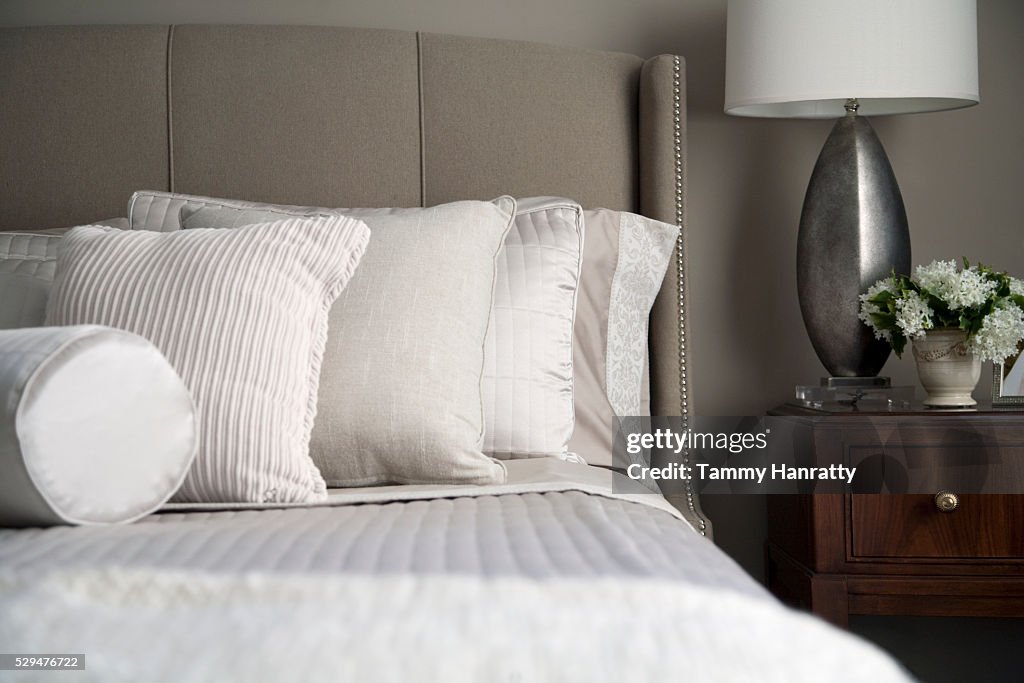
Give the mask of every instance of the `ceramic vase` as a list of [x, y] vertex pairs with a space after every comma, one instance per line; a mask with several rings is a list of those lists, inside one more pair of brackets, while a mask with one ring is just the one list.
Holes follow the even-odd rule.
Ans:
[[980, 378], [981, 362], [969, 348], [966, 342], [966, 331], [955, 328], [941, 328], [928, 331], [923, 339], [913, 339], [912, 346], [920, 381], [927, 394], [923, 405], [939, 408], [971, 407], [977, 405], [972, 393]]

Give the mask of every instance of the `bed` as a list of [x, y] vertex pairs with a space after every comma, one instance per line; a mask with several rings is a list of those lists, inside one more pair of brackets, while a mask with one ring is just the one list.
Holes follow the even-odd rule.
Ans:
[[[84, 653], [82, 680], [736, 680], [904, 680], [900, 667], [867, 644], [781, 606], [710, 541], [712, 528], [694, 492], [683, 484], [654, 495], [614, 470], [553, 458], [507, 460], [505, 483], [473, 486], [395, 485], [333, 489], [317, 505], [178, 503], [130, 524], [0, 529], [0, 644], [6, 653]], [[2, 29], [0, 36], [2, 231], [49, 230], [125, 214], [125, 202], [138, 189], [311, 206], [418, 207], [503, 195], [572, 197], [583, 206], [633, 212], [683, 228], [650, 315], [646, 377], [651, 415], [691, 414], [686, 269], [686, 134], [684, 61], [671, 55], [644, 60], [627, 55], [487, 39], [334, 27], [184, 25]], [[2, 671], [0, 679], [34, 680], [43, 673]]]

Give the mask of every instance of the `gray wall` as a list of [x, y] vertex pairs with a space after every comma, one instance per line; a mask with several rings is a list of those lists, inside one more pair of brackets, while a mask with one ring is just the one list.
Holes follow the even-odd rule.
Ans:
[[[805, 335], [796, 301], [795, 262], [796, 227], [807, 178], [831, 124], [826, 122], [740, 119], [723, 115], [726, 0], [373, 0], [247, 0], [96, 0], [3, 0], [0, 4], [0, 25], [115, 23], [267, 23], [330, 24], [416, 30], [538, 41], [649, 55], [674, 52], [686, 57], [689, 83], [689, 212], [693, 298], [693, 388], [699, 413], [727, 415], [758, 414], [790, 397], [795, 383], [814, 383], [823, 372]], [[1024, 147], [1019, 117], [1024, 108], [1024, 4], [1019, 0], [978, 0], [982, 105], [962, 111], [874, 120], [901, 184], [910, 220], [915, 263], [963, 255], [1024, 275], [1024, 187]], [[763, 500], [753, 495], [706, 501], [722, 545], [756, 576], [762, 574]], [[891, 360], [886, 370], [898, 383], [916, 383], [911, 360]], [[836, 49], [856, 49], [855, 37], [837, 40]]]

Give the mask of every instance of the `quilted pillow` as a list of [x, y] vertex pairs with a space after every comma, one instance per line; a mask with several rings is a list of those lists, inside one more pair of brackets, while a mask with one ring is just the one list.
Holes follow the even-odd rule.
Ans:
[[315, 219], [289, 219], [253, 226], [246, 230], [196, 230], [167, 233], [129, 232], [91, 227], [75, 228], [63, 238], [47, 315], [48, 325], [103, 324], [133, 332], [150, 340], [167, 357], [193, 395], [198, 413], [200, 440], [198, 457], [174, 501], [183, 502], [290, 503], [320, 501], [327, 495], [324, 481], [308, 454], [330, 307], [354, 272], [370, 238], [367, 226], [357, 220], [334, 216]]
[[[151, 190], [139, 190], [129, 199], [128, 210], [129, 229], [162, 232], [172, 232], [183, 228], [182, 218], [193, 217], [191, 227], [199, 227], [199, 223], [208, 228], [240, 227], [264, 221], [296, 216], [311, 217], [340, 213], [333, 209], [322, 207], [281, 205]], [[231, 209], [220, 213], [219, 209]], [[208, 224], [215, 219], [216, 224]]]
[[[0, 233], [0, 330], [41, 326], [45, 318], [46, 305], [55, 272], [57, 248], [61, 237], [69, 228], [50, 229]], [[126, 229], [129, 223], [127, 218], [111, 218], [92, 224]]]
[[568, 444], [574, 428], [573, 383], [573, 328], [584, 238], [581, 206], [569, 200], [553, 198], [518, 199], [516, 218], [499, 254], [492, 322], [486, 339], [483, 390], [486, 430], [483, 450], [499, 458], [513, 458], [545, 456], [568, 458]]
[[55, 272], [57, 247], [61, 237], [31, 234], [0, 233], [0, 329], [9, 329], [41, 326], [44, 320], [47, 300]]
[[603, 209], [583, 211], [586, 238], [574, 329], [573, 361], [576, 426], [569, 444], [570, 450], [581, 455], [589, 465], [613, 466], [613, 433], [616, 416], [650, 415], [648, 364], [648, 319], [672, 256], [679, 229], [675, 226], [634, 214]]
[[[323, 364], [318, 414], [310, 446], [311, 454], [329, 486], [342, 487], [381, 484], [491, 484], [505, 481], [505, 467], [483, 453], [484, 413], [481, 390], [485, 343], [494, 293], [496, 259], [515, 212], [515, 200], [505, 196], [490, 202], [464, 201], [427, 208], [399, 209], [337, 209], [365, 221], [374, 235], [359, 271], [331, 311], [331, 325]], [[270, 206], [194, 197], [178, 198], [185, 233], [200, 227], [242, 227], [247, 221], [293, 213], [325, 213], [330, 209]], [[150, 201], [147, 215], [166, 215]]]

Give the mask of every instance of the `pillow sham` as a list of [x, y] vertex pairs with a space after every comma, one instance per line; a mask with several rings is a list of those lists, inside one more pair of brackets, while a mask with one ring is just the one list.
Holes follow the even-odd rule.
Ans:
[[648, 322], [650, 313], [670, 262], [679, 231], [678, 227], [631, 213], [600, 209], [583, 211], [586, 236], [574, 331], [573, 362], [576, 424], [568, 449], [581, 455], [591, 465], [622, 466], [623, 461], [614, 458], [613, 437], [616, 416], [650, 415], [648, 364]]
[[[419, 209], [338, 209], [365, 221], [374, 235], [360, 268], [332, 310], [319, 394], [319, 411], [309, 450], [329, 486], [342, 487], [382, 484], [488, 484], [504, 482], [505, 467], [482, 452], [484, 421], [481, 387], [485, 344], [494, 292], [496, 258], [512, 222], [516, 202], [508, 196], [490, 202], [466, 201]], [[238, 227], [251, 220], [291, 212], [324, 213], [325, 209], [244, 204], [189, 197], [180, 212], [186, 232], [199, 227]]]
[[[130, 223], [128, 217], [114, 217], [80, 224], [87, 225], [115, 228], [125, 230], [129, 229]], [[29, 229], [18, 231], [26, 234], [30, 234], [60, 236], [73, 229], [73, 225], [68, 227], [63, 227], [40, 229]]]
[[159, 351], [143, 337], [101, 326], [73, 326], [0, 331], [0, 526], [37, 526], [129, 522], [155, 510], [175, 492], [183, 480], [196, 453], [197, 435], [193, 402], [185, 385]]
[[544, 456], [568, 458], [568, 443], [574, 427], [573, 385], [573, 327], [584, 240], [581, 206], [572, 201], [558, 198], [530, 198], [518, 200], [515, 221], [499, 254], [492, 323], [487, 335], [482, 389], [484, 400], [486, 429], [483, 450], [501, 459]]
[[[46, 304], [54, 276], [57, 248], [61, 235], [72, 228], [50, 229], [0, 233], [0, 330], [40, 326], [44, 323]], [[128, 218], [111, 218], [93, 224], [126, 229], [129, 224]]]
[[152, 341], [178, 371], [196, 402], [200, 431], [199, 453], [175, 500], [179, 502], [297, 503], [322, 500], [326, 495], [325, 483], [307, 453], [316, 407], [319, 373], [327, 336], [328, 310], [355, 270], [370, 237], [366, 225], [353, 219], [335, 216], [315, 219], [294, 218], [257, 225], [245, 230], [192, 230], [164, 234], [81, 227], [66, 234], [58, 253], [57, 273], [47, 312], [48, 325], [99, 323], [134, 332]]
[[61, 237], [35, 234], [15, 233], [0, 233], [0, 329], [7, 329], [42, 326], [45, 318], [46, 305], [55, 272], [57, 247]]
[[[184, 227], [182, 221], [185, 216], [193, 216], [202, 211], [198, 218], [194, 219], [192, 227], [197, 227], [199, 223], [203, 223], [202, 227], [239, 227], [269, 220], [277, 220], [287, 217], [340, 214], [339, 210], [323, 207], [281, 205], [151, 190], [135, 191], [129, 200], [128, 207], [129, 229], [162, 232], [178, 231]], [[220, 209], [230, 209], [235, 210], [216, 215], [209, 212]], [[217, 220], [217, 225], [205, 225], [212, 219]]]

